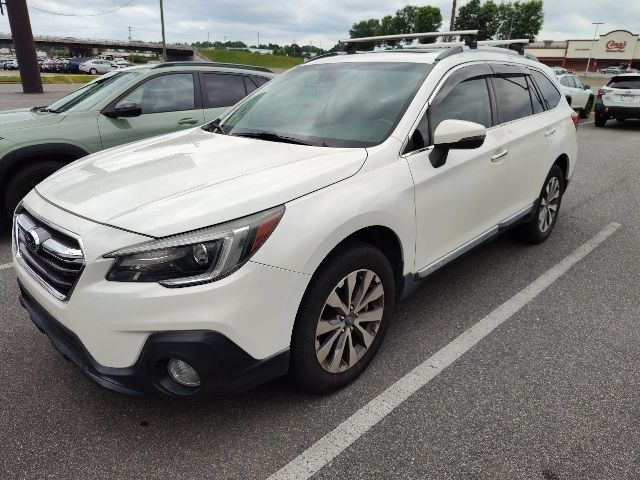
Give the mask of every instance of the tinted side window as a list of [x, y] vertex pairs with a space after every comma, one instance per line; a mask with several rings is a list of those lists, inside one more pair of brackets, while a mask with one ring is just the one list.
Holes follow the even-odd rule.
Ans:
[[574, 87], [574, 85], [572, 81], [571, 82], [571, 77], [565, 76], [560, 78], [560, 84], [566, 87]]
[[584, 84], [579, 77], [575, 76], [572, 77], [575, 83], [575, 87], [580, 89], [584, 89]]
[[233, 105], [246, 96], [246, 92], [242, 76], [238, 75], [206, 73], [204, 76], [204, 80], [206, 95], [206, 104], [208, 108], [224, 107]]
[[500, 123], [504, 123], [532, 115], [533, 111], [529, 90], [525, 77], [523, 76], [494, 77], [493, 80], [498, 108]]
[[636, 77], [631, 76], [629, 77], [615, 77], [610, 80], [607, 86], [612, 88], [627, 89], [640, 89], [640, 76]]
[[531, 70], [531, 74], [547, 105], [548, 110], [557, 106], [560, 100], [561, 96], [558, 90], [547, 76], [540, 72], [535, 70]]
[[252, 79], [256, 84], [259, 87], [267, 83], [270, 79], [268, 78], [257, 76], [252, 76]]
[[256, 84], [252, 81], [250, 77], [244, 77], [244, 82], [246, 90], [247, 95], [251, 93], [255, 90], [257, 89], [257, 88]]
[[158, 76], [150, 79], [139, 86], [118, 103], [129, 101], [137, 103], [141, 105], [143, 114], [168, 112], [173, 111], [190, 110], [194, 109], [194, 92], [193, 74], [189, 73], [177, 73]]
[[474, 78], [462, 82], [457, 85], [447, 94], [442, 98], [437, 97], [429, 109], [430, 123], [430, 130], [432, 134], [440, 123], [446, 119], [453, 119], [464, 120], [481, 124], [489, 128], [492, 124], [491, 105], [486, 78]]
[[540, 94], [538, 90], [534, 85], [531, 79], [531, 77], [527, 77], [527, 81], [530, 89], [533, 108], [534, 114], [542, 112], [545, 110], [545, 106], [544, 101]]

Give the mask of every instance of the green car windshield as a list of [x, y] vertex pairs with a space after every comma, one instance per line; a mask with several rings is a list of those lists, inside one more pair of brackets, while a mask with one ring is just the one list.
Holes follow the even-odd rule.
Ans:
[[305, 65], [295, 69], [268, 83], [222, 118], [217, 129], [225, 134], [332, 147], [366, 147], [380, 144], [391, 134], [426, 77], [431, 65], [421, 63], [395, 62], [345, 62], [311, 65]]
[[126, 72], [110, 72], [91, 82], [48, 106], [47, 109], [54, 112], [66, 112], [73, 111], [82, 112], [87, 111], [106, 98], [110, 97], [114, 93], [140, 75], [143, 72], [135, 71], [130, 71]]

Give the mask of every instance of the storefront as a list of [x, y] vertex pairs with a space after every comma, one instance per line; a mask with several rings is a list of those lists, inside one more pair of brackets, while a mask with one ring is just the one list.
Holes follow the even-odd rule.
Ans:
[[536, 56], [541, 62], [551, 66], [561, 66], [574, 71], [585, 71], [589, 57], [591, 57], [589, 70], [593, 72], [609, 66], [619, 66], [640, 69], [640, 39], [638, 35], [625, 30], [616, 30], [600, 36], [594, 40], [569, 40], [562, 42], [554, 42], [548, 41], [531, 43], [526, 50]]

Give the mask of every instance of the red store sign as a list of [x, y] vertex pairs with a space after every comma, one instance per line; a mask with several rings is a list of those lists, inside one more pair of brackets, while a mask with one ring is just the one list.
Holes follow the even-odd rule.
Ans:
[[624, 53], [627, 43], [626, 41], [618, 42], [617, 42], [613, 40], [607, 42], [605, 46], [607, 54], [608, 53]]

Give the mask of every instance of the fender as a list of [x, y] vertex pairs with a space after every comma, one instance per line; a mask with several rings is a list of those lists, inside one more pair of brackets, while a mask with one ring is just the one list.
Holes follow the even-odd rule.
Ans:
[[35, 156], [63, 154], [74, 158], [74, 160], [85, 156], [89, 154], [85, 149], [74, 144], [60, 143], [44, 143], [19, 147], [6, 153], [0, 160], [0, 186], [3, 182], [8, 172], [17, 164], [24, 159]]

